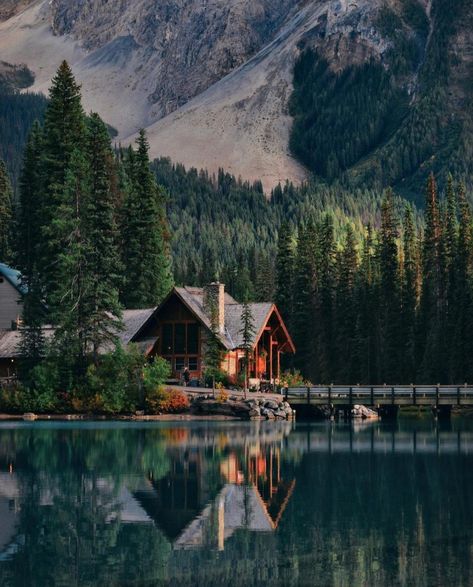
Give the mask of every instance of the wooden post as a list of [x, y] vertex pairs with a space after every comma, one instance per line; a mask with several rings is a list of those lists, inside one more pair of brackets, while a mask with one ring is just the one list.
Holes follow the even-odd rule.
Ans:
[[413, 405], [415, 406], [417, 404], [416, 387], [417, 386], [413, 386]]
[[371, 406], [374, 406], [374, 388], [375, 387], [371, 386], [370, 391], [370, 402]]
[[285, 400], [288, 401], [288, 386], [286, 386], [285, 389]]
[[279, 346], [278, 344], [277, 357], [277, 378], [280, 379], [280, 359], [281, 351], [279, 350]]
[[391, 395], [392, 401], [392, 405], [395, 405], [395, 390], [394, 385], [391, 389]]
[[461, 395], [460, 386], [458, 386], [457, 389], [457, 405], [460, 406], [461, 402]]
[[440, 384], [437, 384], [436, 389], [436, 407], [437, 409], [439, 405], [440, 389]]
[[310, 405], [310, 387], [307, 387], [307, 404]]
[[270, 334], [269, 340], [270, 346], [269, 357], [270, 369], [269, 373], [270, 385], [274, 384], [273, 383], [273, 344], [272, 331]]
[[350, 410], [350, 414], [351, 416], [351, 411], [353, 403], [353, 389], [351, 386], [349, 389], [349, 400]]
[[328, 391], [328, 399], [330, 406], [332, 402], [332, 389], [333, 385], [332, 382], [329, 386]]

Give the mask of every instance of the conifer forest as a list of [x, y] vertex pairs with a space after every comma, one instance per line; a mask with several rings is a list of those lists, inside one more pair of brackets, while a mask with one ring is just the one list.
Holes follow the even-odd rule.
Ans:
[[[61, 352], [66, 378], [87, 370], [88, 350], [112, 343], [124, 309], [152, 307], [165, 297], [172, 284], [201, 285], [219, 279], [237, 300], [276, 301], [293, 335], [298, 353], [285, 367], [298, 370], [313, 383], [420, 383], [424, 382], [457, 383], [473, 379], [469, 330], [473, 320], [473, 219], [465, 175], [429, 175], [421, 191], [409, 200], [391, 190], [335, 180], [335, 166], [346, 166], [364, 150], [361, 142], [335, 161], [336, 143], [327, 150], [325, 161], [306, 161], [321, 173], [299, 188], [287, 182], [265, 195], [261, 182], [247, 183], [221, 170], [217, 175], [184, 167], [167, 159], [149, 160], [146, 134], [141, 132], [134, 147], [124, 148], [112, 141], [110, 130], [97, 114], [86, 115], [81, 104], [80, 89], [65, 61], [53, 80], [48, 100], [4, 87], [1, 107], [15, 114], [8, 115], [1, 147], [4, 160], [0, 166], [0, 259], [20, 270], [28, 293], [25, 297], [24, 321], [29, 327], [23, 341], [23, 353], [34, 367], [44, 354], [43, 325], [52, 324], [56, 329], [54, 344]], [[323, 135], [323, 127], [305, 133], [296, 113], [292, 148], [303, 155], [312, 140]], [[296, 81], [303, 71], [316, 67], [313, 80], [320, 78], [326, 65], [307, 53], [296, 67], [293, 108], [301, 107]], [[355, 75], [367, 76], [379, 87], [387, 83], [373, 65]], [[17, 120], [23, 121], [12, 152], [5, 149]], [[386, 108], [392, 108], [391, 100], [402, 100], [386, 91]], [[27, 109], [35, 121], [21, 114]], [[305, 71], [304, 83], [313, 78]]]

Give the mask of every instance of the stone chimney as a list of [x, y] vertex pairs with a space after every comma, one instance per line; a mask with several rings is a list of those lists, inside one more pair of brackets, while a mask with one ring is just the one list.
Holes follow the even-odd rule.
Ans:
[[225, 321], [225, 285], [218, 282], [214, 282], [204, 287], [204, 310], [212, 320], [212, 315], [214, 312], [214, 318], [218, 326], [218, 330], [220, 333], [224, 333]]

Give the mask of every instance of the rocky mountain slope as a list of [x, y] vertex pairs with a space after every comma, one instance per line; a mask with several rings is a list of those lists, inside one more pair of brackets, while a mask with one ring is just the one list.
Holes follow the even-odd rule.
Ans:
[[[300, 181], [307, 176], [307, 170], [292, 157], [288, 149], [292, 118], [289, 114], [289, 103], [293, 88], [293, 66], [305, 47], [315, 48], [335, 74], [373, 60], [389, 71], [393, 62], [388, 57], [398, 49], [399, 34], [418, 48], [418, 56], [396, 81], [405, 91], [413, 104], [422, 93], [422, 75], [432, 37], [436, 35], [435, 12], [437, 5], [444, 5], [447, 0], [136, 0], [129, 2], [122, 0], [82, 0], [3, 0], [0, 6], [0, 50], [3, 60], [13, 64], [26, 63], [36, 75], [33, 89], [45, 91], [60, 59], [68, 59], [82, 84], [86, 107], [99, 112], [119, 133], [120, 141], [132, 141], [138, 128], [145, 126], [149, 132], [152, 154], [169, 156], [189, 166], [206, 167], [214, 171], [220, 166], [246, 179], [262, 179], [266, 189], [285, 179]], [[454, 91], [455, 99], [464, 105], [473, 54], [471, 33], [466, 26], [451, 36], [450, 50], [456, 58], [455, 67], [458, 91]]]

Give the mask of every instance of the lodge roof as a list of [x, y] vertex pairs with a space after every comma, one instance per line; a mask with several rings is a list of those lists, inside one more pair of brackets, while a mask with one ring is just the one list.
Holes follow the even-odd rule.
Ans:
[[[231, 295], [226, 292], [224, 300], [225, 308], [225, 326], [224, 331], [220, 335], [221, 342], [229, 350], [234, 350], [243, 347], [243, 339], [241, 334], [242, 322], [242, 316], [244, 305], [237, 302]], [[185, 287], [175, 287], [173, 291], [181, 298], [188, 307], [207, 328], [211, 329], [211, 321], [204, 307], [204, 288], [183, 286]], [[249, 303], [254, 322], [255, 331], [251, 345], [255, 345], [274, 308], [274, 304], [269, 302], [265, 303]]]
[[0, 263], [0, 276], [4, 277], [22, 296], [26, 293], [26, 287], [22, 284], [21, 279], [21, 273], [18, 271], [13, 269], [4, 263]]

